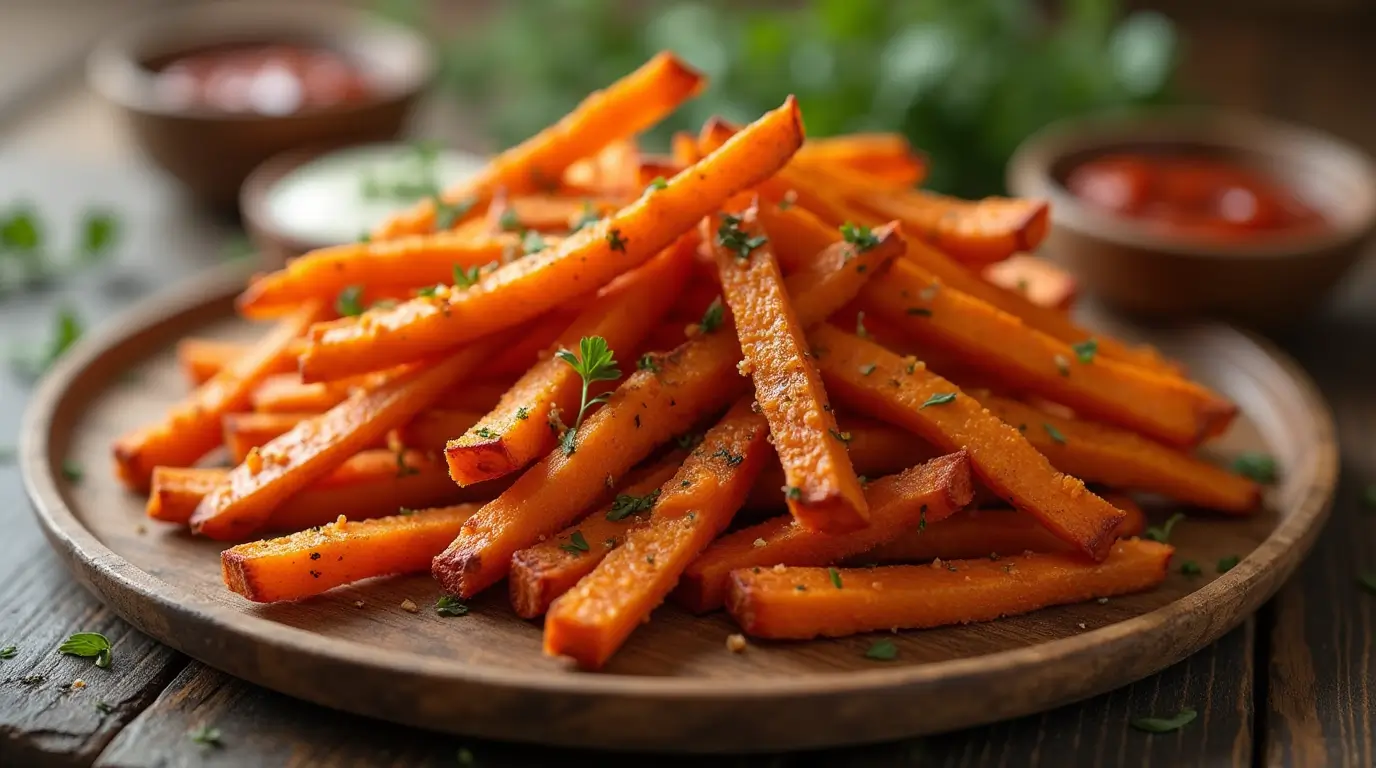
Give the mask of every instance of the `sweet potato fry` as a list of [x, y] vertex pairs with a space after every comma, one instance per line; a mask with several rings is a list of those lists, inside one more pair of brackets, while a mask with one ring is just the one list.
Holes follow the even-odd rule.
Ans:
[[1128, 431], [1109, 426], [1052, 413], [1007, 398], [976, 392], [975, 397], [994, 415], [1017, 428], [1058, 469], [1088, 482], [1102, 483], [1117, 488], [1155, 493], [1184, 503], [1231, 514], [1245, 514], [1257, 510], [1262, 492], [1258, 484], [1249, 479]]
[[748, 398], [738, 402], [717, 425], [707, 432], [702, 445], [690, 455], [673, 479], [664, 488], [647, 523], [629, 531], [621, 545], [608, 552], [595, 569], [551, 604], [544, 623], [544, 650], [547, 655], [572, 657], [584, 669], [599, 669], [649, 613], [660, 604], [674, 586], [685, 567], [729, 524], [769, 454], [768, 425], [763, 417], [753, 413]]
[[[214, 339], [190, 337], [179, 341], [177, 345], [177, 356], [179, 364], [189, 382], [194, 386], [203, 384], [235, 360], [244, 357], [252, 348], [252, 344]], [[294, 372], [297, 366], [295, 357], [300, 348], [293, 348], [274, 360], [269, 369], [270, 374]]]
[[787, 161], [804, 139], [796, 103], [792, 98], [748, 127], [719, 150], [672, 179], [661, 189], [649, 188], [636, 202], [568, 237], [561, 245], [503, 266], [482, 277], [472, 288], [407, 302], [389, 311], [370, 311], [362, 317], [316, 325], [311, 332], [311, 342], [301, 359], [303, 378], [308, 381], [329, 379], [408, 362], [511, 326], [605, 283], [656, 255], [732, 195], [770, 176]]
[[967, 201], [917, 190], [900, 193], [885, 190], [849, 194], [848, 199], [880, 220], [896, 219], [902, 222], [906, 233], [915, 238], [924, 240], [966, 264], [981, 266], [1004, 259], [1016, 253], [1036, 250], [1049, 229], [1049, 207], [1045, 201], [991, 197], [977, 201]]
[[[521, 237], [515, 233], [476, 238], [462, 233], [438, 232], [389, 240], [353, 243], [314, 250], [292, 261], [283, 269], [255, 278], [237, 301], [239, 311], [249, 317], [271, 317], [290, 310], [306, 300], [315, 299], [329, 305], [348, 286], [391, 286], [397, 293], [438, 284], [453, 284], [455, 269], [468, 269], [511, 260], [523, 254]], [[547, 243], [558, 244], [552, 237]]]
[[236, 360], [172, 408], [162, 421], [121, 436], [113, 446], [117, 474], [125, 485], [134, 490], [147, 490], [154, 466], [190, 466], [219, 445], [222, 437], [221, 420], [224, 414], [248, 409], [252, 390], [272, 371], [280, 367], [280, 361], [295, 338], [301, 335], [307, 326], [322, 316], [323, 308], [317, 302], [308, 302], [289, 317], [285, 318], [253, 346], [249, 354]]
[[[268, 413], [323, 413], [345, 401], [354, 389], [375, 387], [384, 381], [387, 374], [372, 374], [354, 379], [303, 384], [297, 374], [278, 374], [266, 378], [252, 393], [252, 404], [254, 411]], [[446, 408], [485, 411], [495, 405], [510, 385], [502, 382], [480, 381], [463, 384], [442, 397], [439, 404]]]
[[1078, 283], [1073, 275], [1044, 258], [1027, 254], [1016, 254], [1007, 259], [989, 265], [979, 272], [983, 280], [1005, 290], [1021, 295], [1035, 306], [1065, 312], [1071, 309], [1079, 293]]
[[[1131, 346], [1109, 336], [1095, 333], [1078, 325], [1063, 312], [1038, 305], [1020, 292], [1007, 290], [980, 278], [972, 271], [934, 248], [910, 238], [905, 256], [945, 285], [1017, 317], [1028, 326], [1068, 344], [1082, 343], [1091, 338], [1095, 340], [1098, 355], [1132, 364], [1170, 376], [1178, 376], [1180, 371], [1178, 364], [1165, 359], [1155, 349], [1145, 346]], [[989, 267], [987, 271], [1018, 263], [1016, 258]]]
[[[444, 450], [453, 480], [461, 486], [492, 479], [520, 470], [555, 447], [557, 437], [550, 427], [552, 413], [573, 414], [579, 407], [581, 380], [577, 371], [562, 360], [550, 355], [530, 369], [503, 397], [496, 407], [465, 432], [454, 435]], [[580, 338], [601, 336], [625, 367], [630, 364], [634, 352], [671, 306], [663, 297], [675, 295], [689, 273], [692, 245], [686, 239], [612, 282], [555, 341], [561, 349], [578, 349]]]
[[948, 561], [939, 566], [904, 565], [857, 569], [797, 568], [733, 571], [726, 608], [749, 636], [772, 639], [808, 639], [820, 636], [839, 637], [867, 631], [922, 628], [985, 621], [1044, 608], [1146, 590], [1163, 582], [1173, 547], [1155, 542], [1133, 539], [1117, 542], [1104, 562], [1088, 562], [1072, 554], [1023, 554], [995, 561], [986, 558]]
[[[732, 311], [745, 365], [754, 384], [758, 408], [768, 421], [772, 442], [786, 476], [788, 506], [794, 518], [806, 529], [840, 532], [865, 526], [869, 510], [820, 377], [809, 356], [803, 329], [789, 303], [782, 276], [766, 237], [762, 235], [752, 207], [739, 216], [722, 215], [716, 233], [704, 232], [703, 240], [710, 240], [726, 302]], [[877, 235], [870, 247], [877, 247], [884, 239], [902, 239], [890, 229]]]
[[[1077, 554], [1075, 549], [1053, 535], [1031, 516], [1010, 508], [971, 508], [960, 511], [937, 525], [931, 525], [922, 530], [910, 529], [884, 544], [852, 558], [848, 562], [870, 564], [917, 563], [938, 559], [945, 560], [1017, 555], [1025, 552]], [[1138, 536], [1145, 528], [1146, 518], [1140, 507], [1124, 495], [1106, 495], [1105, 500], [1124, 512], [1125, 517], [1115, 535], [1119, 538]]]
[[863, 292], [865, 309], [885, 318], [922, 343], [958, 358], [962, 362], [999, 376], [1007, 387], [1029, 391], [1099, 420], [1124, 426], [1175, 446], [1191, 446], [1225, 428], [1236, 413], [1236, 406], [1195, 384], [1097, 355], [1096, 348], [1071, 345], [1029, 327], [1016, 318], [946, 284], [911, 260], [897, 260], [883, 280], [870, 281]]
[[[532, 195], [505, 199], [504, 214], [494, 216], [495, 207], [489, 211], [489, 218], [497, 219], [497, 231], [520, 233], [531, 231], [543, 233], [541, 239], [548, 248], [558, 245], [562, 235], [577, 229], [586, 216], [599, 218], [610, 214], [632, 200], [628, 199], [599, 197], [558, 197], [547, 195]], [[644, 187], [636, 186], [634, 192], [638, 192]], [[523, 240], [523, 246], [532, 244]]]
[[829, 226], [807, 210], [795, 205], [764, 204], [758, 207], [758, 216], [781, 267], [785, 273], [790, 273], [813, 258], [818, 252], [842, 240], [838, 227]]
[[[774, 175], [761, 181], [756, 185], [760, 196], [775, 204], [796, 204], [805, 208], [830, 225], [838, 226], [845, 221], [855, 219], [848, 213], [844, 200], [823, 185], [810, 183], [806, 169], [790, 164], [778, 170]], [[698, 144], [700, 153], [714, 152], [731, 140], [742, 129], [727, 121], [714, 117], [706, 122], [700, 132]]]
[[251, 601], [264, 603], [297, 600], [323, 593], [335, 587], [373, 577], [423, 572], [431, 557], [445, 545], [477, 506], [458, 505], [363, 521], [348, 521], [343, 515], [335, 522], [279, 538], [238, 545], [222, 552], [222, 577], [227, 587]]
[[[678, 452], [653, 466], [637, 481], [619, 489], [616, 498], [604, 511], [600, 510], [557, 535], [514, 553], [508, 578], [512, 607], [522, 618], [535, 618], [545, 613], [552, 601], [569, 590], [596, 567], [610, 550], [620, 545], [626, 534], [634, 525], [644, 522], [660, 494], [660, 487], [676, 475], [684, 455]], [[574, 542], [578, 539], [588, 544], [586, 550]]]
[[578, 197], [597, 196], [635, 197], [645, 186], [639, 182], [639, 167], [642, 157], [635, 139], [629, 138], [611, 142], [594, 155], [585, 157], [570, 165], [563, 175], [562, 194]]
[[[316, 481], [275, 510], [263, 528], [274, 531], [294, 531], [330, 522], [342, 514], [352, 519], [363, 519], [392, 514], [399, 508], [413, 509], [464, 502], [484, 501], [497, 495], [503, 488], [501, 482], [460, 489], [449, 480], [442, 461], [419, 451], [407, 451], [400, 456], [394, 451], [377, 449], [356, 454], [327, 476]], [[160, 467], [155, 470], [146, 512], [151, 519], [186, 525], [200, 501], [228, 478], [229, 470], [217, 468], [182, 468]]]
[[771, 567], [780, 564], [799, 566], [829, 565], [899, 537], [904, 531], [922, 529], [953, 514], [970, 502], [973, 492], [968, 461], [964, 453], [952, 453], [870, 483], [864, 492], [870, 503], [871, 516], [867, 527], [845, 533], [833, 534], [804, 530], [786, 515], [738, 530], [718, 539], [688, 566], [673, 598], [688, 610], [700, 613], [716, 609], [724, 603], [731, 572], [740, 568]]
[[[448, 204], [482, 204], [499, 188], [511, 194], [538, 192], [552, 180], [557, 182], [568, 167], [581, 158], [591, 156], [614, 141], [634, 136], [667, 116], [702, 88], [705, 79], [671, 54], [662, 53], [602, 91], [594, 92], [561, 120], [522, 143], [495, 156], [481, 173], [444, 192], [443, 198]], [[435, 203], [431, 199], [393, 217], [375, 231], [375, 240], [431, 231], [435, 228]]]
[[484, 416], [484, 411], [431, 408], [418, 414], [410, 422], [389, 432], [386, 439], [386, 446], [393, 451], [409, 449], [439, 455], [454, 435], [459, 435], [471, 428]]
[[804, 167], [817, 166], [846, 169], [863, 174], [873, 181], [895, 189], [907, 189], [921, 182], [926, 175], [927, 167], [926, 157], [913, 151], [906, 138], [899, 134], [887, 133], [857, 134], [809, 140], [799, 152], [798, 163]]
[[[242, 463], [252, 448], [260, 448], [276, 437], [290, 430], [298, 423], [316, 415], [311, 413], [242, 412], [226, 414], [223, 419], [224, 444], [233, 463]], [[375, 446], [368, 447], [382, 447], [380, 442]]]
[[[450, 592], [468, 597], [498, 581], [507, 572], [512, 553], [558, 531], [594, 503], [607, 477], [614, 479], [672, 436], [688, 430], [701, 419], [746, 391], [746, 381], [735, 373], [741, 357], [732, 324], [723, 318], [719, 327], [700, 333], [674, 351], [650, 357], [652, 365], [631, 375], [613, 395], [611, 401], [586, 420], [576, 437], [576, 452], [567, 456], [558, 448], [526, 472], [512, 488], [473, 517], [447, 551], [437, 558], [431, 572]], [[865, 279], [882, 265], [889, 255], [879, 248], [860, 252], [847, 242], [816, 255], [814, 262], [785, 280], [798, 318], [804, 328], [819, 322], [855, 296]]]
[[191, 520], [193, 531], [214, 539], [242, 538], [256, 532], [279, 504], [312, 482], [330, 473], [334, 468], [432, 404], [468, 376], [508, 340], [503, 334], [468, 346], [436, 362], [419, 364], [372, 390], [357, 392], [344, 402], [276, 438], [235, 468], [222, 486], [202, 500]]
[[869, 341], [823, 323], [809, 334], [815, 358], [830, 392], [848, 406], [906, 428], [944, 451], [966, 450], [973, 470], [981, 481], [1002, 498], [1039, 519], [1058, 536], [1098, 560], [1103, 558], [1124, 515], [1085, 488], [1082, 481], [1055, 471], [1049, 463], [1017, 430], [990, 414], [976, 401], [911, 357], [906, 360]]

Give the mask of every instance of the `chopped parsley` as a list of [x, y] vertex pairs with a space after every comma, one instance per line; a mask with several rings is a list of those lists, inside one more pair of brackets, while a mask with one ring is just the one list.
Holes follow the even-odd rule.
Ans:
[[650, 183], [646, 190], [648, 192], [662, 190], [666, 188], [668, 184], [664, 176], [657, 176]]
[[705, 311], [698, 325], [701, 332], [705, 334], [714, 332], [721, 326], [724, 320], [724, 306], [721, 297], [717, 296]]
[[1097, 353], [1098, 347], [1097, 339], [1091, 338], [1081, 342], [1071, 345], [1071, 347], [1080, 363], [1084, 364], [1088, 364], [1092, 363]]
[[749, 259], [750, 253], [768, 243], [768, 239], [763, 235], [751, 237], [741, 228], [742, 221], [740, 217], [723, 213], [717, 233], [717, 243], [726, 250], [733, 251], [738, 259], [744, 260]]
[[472, 200], [462, 200], [455, 203], [448, 203], [439, 196], [435, 196], [434, 201], [436, 210], [435, 217], [435, 231], [451, 230], [471, 209], [474, 204]]
[[69, 459], [70, 460], [64, 460], [61, 466], [61, 472], [64, 478], [70, 482], [75, 483], [81, 482], [84, 476], [84, 471], [81, 465]]
[[417, 290], [417, 297], [435, 297], [440, 286], [436, 285], [437, 286], [429, 286]]
[[919, 410], [924, 409], [930, 406], [944, 405], [953, 402], [956, 398], [956, 393], [939, 393], [931, 395], [919, 408]]
[[1271, 455], [1258, 452], [1244, 452], [1236, 457], [1232, 465], [1233, 471], [1254, 481], [1263, 484], [1271, 484], [1276, 482], [1278, 475], [1277, 462]]
[[481, 275], [481, 267], [476, 265], [466, 268], [458, 264], [454, 264], [452, 273], [454, 286], [467, 289], [477, 283]]
[[469, 612], [469, 608], [456, 597], [449, 595], [442, 595], [437, 601], [435, 605], [435, 610], [438, 615], [446, 617], [459, 617], [466, 616]]
[[1049, 423], [1043, 423], [1042, 425], [1047, 434], [1048, 434], [1054, 442], [1061, 444], [1066, 444], [1066, 438], [1055, 426]]
[[733, 454], [727, 448], [723, 447], [713, 453], [710, 457], [715, 458], [719, 457], [723, 458], [729, 467], [735, 467], [740, 465], [744, 459], [744, 455]]
[[1163, 525], [1159, 527], [1153, 526], [1147, 528], [1143, 533], [1143, 537], [1155, 541], [1163, 543], [1167, 543], [1173, 529], [1177, 523], [1185, 518], [1184, 513], [1176, 513], [1169, 517]]
[[856, 225], [851, 222], [845, 222], [839, 227], [844, 241], [855, 246], [857, 252], [863, 253], [879, 245], [879, 240], [869, 227]]
[[525, 255], [530, 255], [545, 250], [548, 246], [542, 236], [534, 230], [527, 231], [522, 239], [522, 249]]
[[585, 202], [582, 213], [580, 218], [574, 222], [571, 232], [576, 232], [586, 227], [594, 225], [602, 219], [593, 205], [589, 202]]
[[1202, 570], [1198, 563], [1192, 560], [1189, 560], [1182, 563], [1179, 570], [1182, 575], [1191, 576], [1202, 575]]
[[610, 249], [613, 251], [625, 252], [628, 239], [623, 238], [618, 228], [611, 228], [608, 232], [606, 236]]
[[420, 470], [410, 466], [406, 463], [404, 450], [398, 450], [395, 455], [396, 457], [396, 476], [400, 478], [409, 476], [419, 474]]
[[877, 661], [891, 661], [896, 659], [898, 654], [898, 649], [892, 640], [886, 638], [875, 641], [869, 648], [864, 655], [865, 658]]
[[655, 356], [651, 353], [645, 353], [637, 360], [637, 370], [648, 371], [655, 373], [661, 372], [660, 366]]
[[335, 302], [335, 310], [341, 317], [351, 317], [361, 315], [365, 309], [360, 301], [364, 289], [363, 285], [349, 285], [340, 291]]
[[522, 406], [517, 409], [515, 416], [519, 420], [527, 420], [529, 417], [529, 410], [527, 406]]
[[518, 215], [513, 208], [508, 207], [500, 215], [498, 221], [498, 226], [502, 231], [511, 232], [518, 232], [523, 228]]
[[870, 363], [859, 366], [858, 371], [864, 376], [869, 376], [876, 370], [877, 364], [873, 363]]
[[836, 589], [842, 589], [843, 587], [842, 577], [838, 569], [834, 567], [829, 567], [828, 570], [829, 578]]
[[561, 442], [565, 455], [573, 455], [576, 433], [589, 408], [596, 404], [604, 403], [610, 398], [610, 392], [589, 399], [589, 387], [595, 381], [615, 381], [622, 375], [612, 351], [603, 336], [582, 337], [579, 346], [579, 355], [563, 349], [555, 355], [575, 370], [582, 380], [581, 404], [575, 423], [565, 432]]
[[109, 667], [112, 659], [112, 647], [108, 639], [100, 633], [88, 632], [80, 632], [72, 635], [61, 644], [58, 649], [59, 653], [85, 658], [93, 658], [96, 666], [103, 669]]
[[1236, 555], [1232, 555], [1220, 559], [1217, 563], [1216, 568], [1217, 572], [1221, 574], [1229, 571], [1240, 563], [1241, 557]]
[[627, 517], [651, 510], [661, 493], [658, 488], [642, 496], [635, 496], [627, 494], [618, 494], [606, 515], [606, 519], [614, 522], [623, 520]]
[[478, 436], [487, 439], [497, 439], [501, 434], [487, 427], [481, 427], [474, 430], [474, 433]]
[[1194, 721], [1197, 716], [1196, 710], [1189, 708], [1182, 708], [1176, 715], [1164, 718], [1151, 716], [1135, 718], [1130, 721], [1131, 726], [1138, 730], [1150, 733], [1157, 734], [1174, 732]]
[[188, 737], [194, 742], [205, 746], [218, 748], [223, 746], [222, 735], [219, 729], [207, 725], [203, 725], [198, 728], [188, 733]]
[[569, 542], [559, 546], [561, 550], [575, 554], [585, 553], [591, 550], [588, 543], [580, 530], [576, 530], [570, 535]]
[[796, 486], [785, 486], [785, 493], [788, 500], [800, 500], [802, 493], [800, 488]]
[[830, 435], [842, 443], [849, 444], [853, 437], [849, 431], [842, 431], [835, 429], [829, 429]]
[[10, 645], [0, 648], [0, 660], [14, 658], [18, 652], [17, 646], [13, 645]]

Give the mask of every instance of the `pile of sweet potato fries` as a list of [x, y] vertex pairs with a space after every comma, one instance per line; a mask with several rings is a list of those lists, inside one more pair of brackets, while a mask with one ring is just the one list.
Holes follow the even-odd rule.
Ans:
[[[429, 571], [459, 601], [507, 580], [516, 613], [544, 620], [545, 652], [599, 668], [666, 597], [695, 613], [725, 607], [749, 636], [803, 638], [969, 622], [1150, 588], [1164, 580], [1171, 547], [1139, 538], [1144, 516], [1128, 499], [1086, 487], [1158, 494], [1195, 507], [1245, 515], [1259, 503], [1255, 483], [1193, 457], [1190, 449], [1226, 428], [1237, 409], [1155, 352], [1080, 328], [1065, 312], [1074, 284], [1047, 264], [1003, 261], [1037, 246], [1049, 224], [1045, 202], [1015, 199], [957, 200], [919, 191], [926, 160], [895, 135], [856, 135], [808, 141], [793, 98], [744, 127], [714, 119], [696, 136], [676, 135], [670, 157], [641, 153], [635, 138], [704, 87], [702, 76], [662, 53], [528, 141], [495, 156], [478, 176], [396, 215], [361, 243], [316, 250], [252, 281], [238, 303], [243, 316], [276, 324], [252, 346], [188, 338], [178, 351], [196, 390], [157, 423], [121, 438], [113, 448], [119, 475], [131, 489], [150, 492], [147, 514], [217, 540], [242, 542], [272, 531], [292, 534], [231, 547], [221, 557], [225, 584], [251, 601], [299, 600], [363, 578]], [[200, 469], [223, 446], [237, 466]]]

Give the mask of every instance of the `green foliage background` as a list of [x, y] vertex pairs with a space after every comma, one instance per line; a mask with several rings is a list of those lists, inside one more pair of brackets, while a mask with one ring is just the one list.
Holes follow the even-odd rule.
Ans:
[[[746, 122], [793, 93], [799, 97], [809, 133], [818, 136], [862, 130], [898, 130], [934, 158], [928, 187], [971, 198], [1002, 191], [1004, 164], [1021, 139], [1056, 119], [1081, 113], [1166, 100], [1175, 58], [1177, 38], [1169, 19], [1148, 11], [1122, 17], [1117, 0], [839, 0], [768, 4], [702, 0], [630, 3], [605, 0], [508, 0], [495, 9], [487, 22], [445, 42], [445, 83], [460, 99], [485, 105], [493, 138], [504, 146], [527, 137], [568, 110], [586, 94], [629, 71], [660, 49], [672, 49], [712, 78], [711, 88], [657, 129], [652, 138], [662, 141], [672, 129], [695, 129], [713, 113]], [[416, 20], [423, 18], [423, 2], [392, 0], [389, 12]]]

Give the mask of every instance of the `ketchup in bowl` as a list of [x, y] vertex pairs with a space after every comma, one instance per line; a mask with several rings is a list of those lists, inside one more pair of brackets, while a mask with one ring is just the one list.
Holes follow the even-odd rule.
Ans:
[[234, 44], [209, 47], [173, 57], [157, 69], [156, 88], [161, 99], [172, 106], [195, 106], [224, 112], [277, 116], [364, 101], [371, 93], [370, 83], [360, 68], [344, 56], [322, 47], [291, 44]]
[[1322, 217], [1284, 186], [1261, 172], [1216, 156], [1183, 152], [1173, 154], [1121, 153], [1102, 156], [1075, 167], [1066, 178], [1066, 187], [1077, 197], [1096, 208], [1154, 224], [1186, 236], [1229, 239], [1252, 238], [1268, 234], [1313, 229], [1323, 225]]

